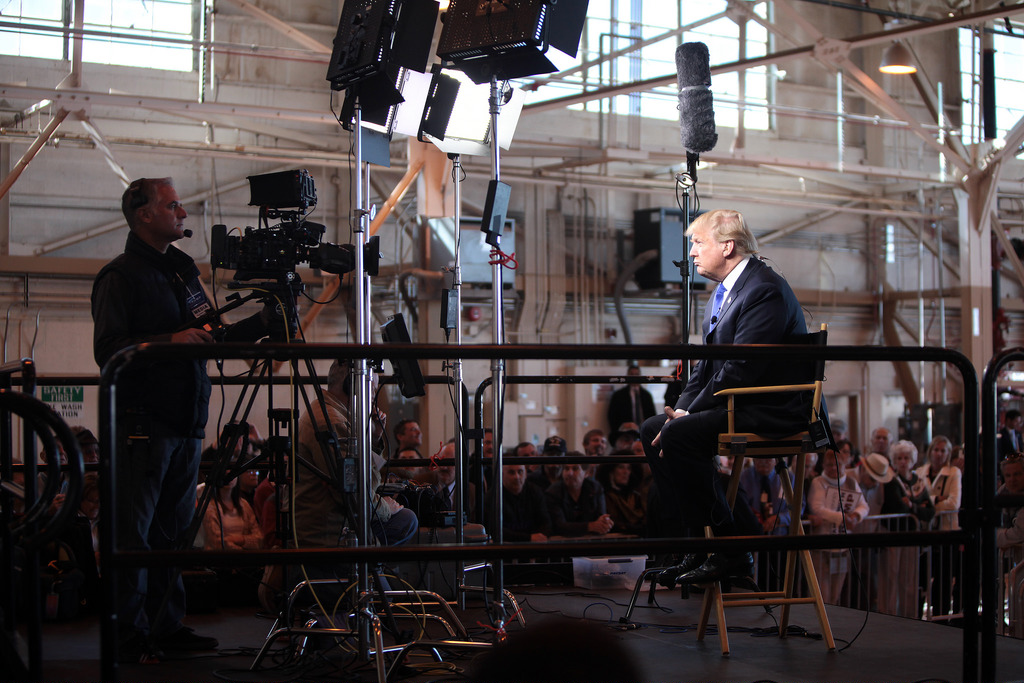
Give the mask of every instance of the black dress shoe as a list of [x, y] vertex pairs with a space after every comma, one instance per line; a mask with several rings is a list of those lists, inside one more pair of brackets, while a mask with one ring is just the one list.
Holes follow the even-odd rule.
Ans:
[[752, 575], [753, 561], [752, 554], [748, 552], [735, 555], [726, 555], [718, 553], [711, 554], [705, 562], [695, 569], [680, 576], [675, 580], [680, 583], [687, 583], [698, 584], [715, 582], [725, 578], [748, 577]]
[[668, 567], [661, 572], [658, 577], [658, 584], [670, 589], [674, 588], [680, 576], [681, 576], [699, 567], [707, 558], [705, 554], [690, 553], [683, 556], [679, 564]]

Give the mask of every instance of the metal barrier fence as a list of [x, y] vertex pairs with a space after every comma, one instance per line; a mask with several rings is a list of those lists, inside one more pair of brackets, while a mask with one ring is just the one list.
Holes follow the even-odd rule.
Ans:
[[[533, 359], [564, 360], [657, 360], [684, 355], [691, 359], [742, 359], [755, 357], [770, 360], [926, 361], [951, 364], [960, 371], [964, 388], [964, 433], [978, 432], [977, 378], [969, 359], [955, 351], [934, 348], [741, 346], [567, 346], [533, 346], [342, 345], [221, 345], [145, 345], [120, 353], [104, 368], [101, 384], [101, 439], [105, 467], [101, 477], [101, 555], [105, 604], [114, 605], [114, 583], [118, 568], [150, 565], [181, 566], [199, 561], [226, 566], [241, 566], [262, 563], [343, 561], [360, 563], [406, 559], [458, 559], [466, 554], [465, 547], [359, 547], [332, 549], [192, 553], [175, 551], [145, 552], [119, 551], [114, 545], [114, 438], [117, 428], [113, 401], [118, 374], [132, 358], [202, 358], [296, 360], [332, 358], [365, 358], [371, 360], [402, 358], [450, 360]], [[980, 530], [986, 518], [978, 507], [978, 443], [966, 443], [966, 469], [964, 479], [964, 530], [931, 532], [913, 531], [868, 535], [789, 537], [741, 537], [708, 539], [646, 539], [568, 543], [473, 546], [471, 556], [482, 560], [598, 554], [755, 550], [865, 548], [940, 545], [964, 545], [964, 585], [978, 585]], [[963, 681], [978, 681], [977, 599], [964, 599]], [[113, 614], [105, 614], [101, 626], [101, 674], [104, 680], [116, 681], [116, 666], [112, 658], [116, 621]], [[496, 451], [494, 466], [500, 467], [502, 454]]]

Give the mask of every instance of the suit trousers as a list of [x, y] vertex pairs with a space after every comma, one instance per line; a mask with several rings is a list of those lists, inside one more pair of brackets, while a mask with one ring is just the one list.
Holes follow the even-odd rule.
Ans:
[[[195, 512], [197, 478], [200, 460], [201, 439], [176, 435], [168, 428], [154, 421], [146, 444], [132, 450], [122, 449], [117, 455], [117, 519], [118, 549], [123, 550], [178, 550]], [[179, 572], [176, 567], [154, 566], [121, 569], [117, 586], [119, 627], [160, 637], [177, 631], [185, 614], [185, 589]]]
[[[678, 529], [681, 521], [683, 535], [701, 535], [704, 526], [711, 526], [716, 535], [728, 536], [737, 534], [732, 512], [727, 502], [724, 488], [716, 460], [718, 434], [727, 429], [727, 411], [723, 408], [714, 408], [670, 420], [665, 414], [646, 419], [641, 428], [642, 442], [659, 494], [668, 529]], [[650, 444], [660, 432], [661, 440], [655, 447]]]

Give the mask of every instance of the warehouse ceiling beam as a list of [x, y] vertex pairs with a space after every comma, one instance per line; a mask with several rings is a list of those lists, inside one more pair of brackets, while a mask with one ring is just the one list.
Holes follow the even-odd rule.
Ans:
[[[905, 38], [939, 32], [963, 26], [981, 23], [991, 19], [1014, 16], [1024, 13], [1024, 2], [1006, 6], [999, 6], [950, 18], [939, 19], [929, 23], [900, 26], [891, 30], [865, 34], [844, 40], [853, 50], [879, 44], [886, 44], [897, 38]], [[674, 86], [677, 81], [676, 73], [610, 86], [599, 87], [589, 91], [528, 105], [523, 110], [524, 114], [563, 109], [569, 106], [621, 95], [646, 92], [657, 88]], [[813, 55], [815, 48], [813, 44], [777, 51], [763, 56], [730, 62], [710, 67], [712, 76], [727, 73], [737, 72], [760, 66], [777, 65]]]
[[256, 6], [247, 0], [220, 0], [220, 2], [231, 5], [253, 17], [304, 47], [320, 54], [330, 55], [332, 51], [331, 47], [324, 44], [268, 12]]

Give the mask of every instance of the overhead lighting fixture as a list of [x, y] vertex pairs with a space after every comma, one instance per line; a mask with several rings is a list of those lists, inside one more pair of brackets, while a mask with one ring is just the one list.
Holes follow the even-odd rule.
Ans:
[[917, 72], [917, 68], [913, 58], [909, 50], [902, 42], [897, 40], [892, 43], [883, 53], [882, 60], [879, 66], [879, 71], [888, 74], [912, 74]]

